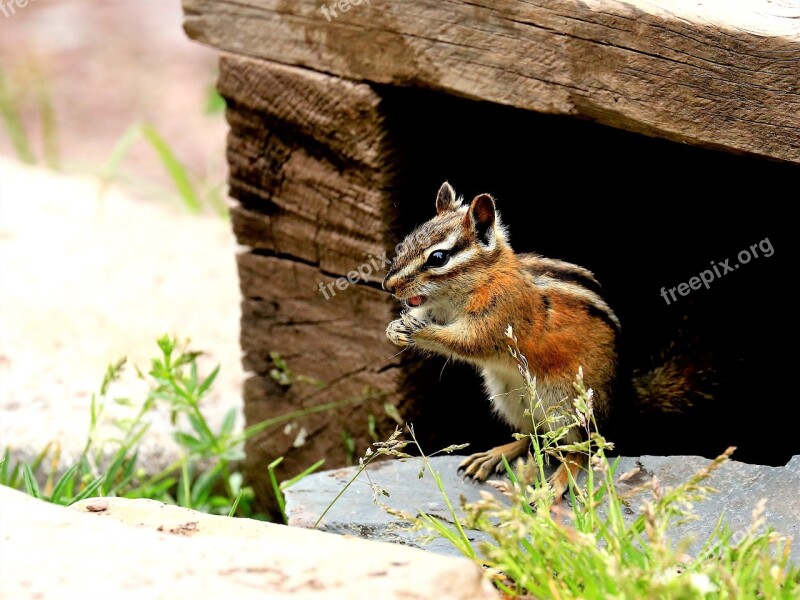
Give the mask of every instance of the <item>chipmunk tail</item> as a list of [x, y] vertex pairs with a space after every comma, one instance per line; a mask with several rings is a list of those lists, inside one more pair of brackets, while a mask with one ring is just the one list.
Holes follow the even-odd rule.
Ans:
[[720, 378], [711, 354], [699, 351], [700, 345], [697, 339], [683, 339], [672, 343], [658, 355], [652, 358], [648, 366], [634, 371], [632, 383], [636, 407], [640, 414], [649, 415], [687, 413], [704, 408], [711, 404], [716, 396], [720, 385]]

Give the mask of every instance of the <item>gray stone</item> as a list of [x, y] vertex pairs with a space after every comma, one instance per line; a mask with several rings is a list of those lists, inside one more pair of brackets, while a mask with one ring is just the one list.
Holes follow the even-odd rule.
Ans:
[[[378, 461], [369, 467], [369, 477], [363, 472], [327, 513], [318, 528], [325, 531], [426, 548], [442, 554], [459, 555], [458, 551], [446, 540], [438, 538], [426, 542], [424, 532], [410, 530], [408, 525], [397, 519], [373, 502], [373, 493], [370, 481], [386, 490], [390, 495], [381, 497], [380, 501], [393, 508], [416, 514], [423, 511], [449, 524], [454, 521], [430, 473], [426, 471], [420, 480], [419, 475], [423, 463], [419, 458], [402, 461]], [[311, 528], [327, 507], [357, 471], [357, 466], [318, 473], [305, 478], [287, 490], [287, 513], [290, 525]], [[457, 472], [457, 465], [464, 457], [445, 456], [431, 458], [434, 469], [439, 473], [444, 487], [460, 518], [464, 515], [459, 508], [461, 495], [469, 502], [478, 501], [481, 489], [501, 497], [492, 487], [463, 479]], [[469, 538], [474, 541], [486, 540], [488, 536], [475, 531], [469, 531]]]
[[[442, 496], [428, 472], [419, 480], [421, 459], [403, 461], [388, 461], [377, 463], [369, 468], [369, 480], [363, 472], [327, 513], [319, 526], [321, 530], [426, 548], [442, 554], [459, 554], [448, 541], [438, 538], [426, 545], [424, 538], [426, 532], [413, 531], [373, 502], [369, 481], [387, 490], [391, 496], [380, 498], [389, 507], [415, 514], [421, 510], [448, 522], [453, 522]], [[735, 537], [751, 524], [753, 510], [761, 498], [768, 498], [765, 518], [780, 533], [796, 537], [800, 524], [800, 456], [795, 456], [785, 467], [769, 467], [729, 461], [711, 476], [706, 483], [719, 491], [693, 508], [699, 519], [675, 527], [671, 534], [674, 540], [693, 539], [688, 553], [697, 552], [714, 528], [723, 511]], [[356, 467], [318, 473], [303, 479], [287, 491], [287, 509], [290, 525], [312, 528], [318, 518], [357, 471]], [[676, 487], [710, 462], [706, 459], [694, 456], [644, 456], [637, 458], [620, 458], [617, 475], [638, 467], [641, 473], [618, 486], [621, 492], [629, 491], [656, 476], [662, 488]], [[433, 467], [441, 476], [445, 490], [456, 508], [462, 495], [469, 501], [477, 500], [481, 490], [500, 496], [492, 487], [463, 480], [455, 471], [462, 457], [431, 458]], [[624, 517], [630, 522], [639, 515], [642, 497], [637, 495], [631, 503], [631, 511]], [[793, 560], [800, 562], [800, 542], [793, 547]], [[477, 541], [487, 538], [478, 532], [468, 531], [469, 537]]]
[[[698, 550], [713, 530], [723, 512], [735, 539], [751, 525], [753, 510], [762, 498], [767, 498], [765, 516], [767, 523], [780, 533], [797, 539], [800, 528], [800, 455], [794, 457], [784, 467], [772, 467], [748, 464], [729, 460], [707, 480], [707, 484], [718, 491], [694, 506], [694, 512], [699, 519], [677, 526], [672, 534], [674, 539], [690, 538], [694, 540], [689, 553]], [[663, 488], [679, 485], [710, 462], [706, 458], [694, 456], [643, 456], [639, 460], [645, 478], [655, 474]], [[638, 459], [624, 458], [620, 460], [619, 473], [635, 468]], [[793, 560], [800, 563], [800, 544], [795, 544], [792, 553]], [[620, 490], [624, 490], [626, 486], [634, 486], [638, 483], [631, 480], [620, 485]], [[638, 509], [638, 504], [633, 504], [634, 509]]]

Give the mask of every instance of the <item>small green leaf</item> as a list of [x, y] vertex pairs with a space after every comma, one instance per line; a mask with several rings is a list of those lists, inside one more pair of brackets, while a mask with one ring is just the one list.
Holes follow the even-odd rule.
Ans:
[[23, 463], [22, 468], [26, 493], [34, 498], [41, 499], [41, 494], [37, 483], [29, 465], [27, 463]]
[[62, 504], [61, 500], [64, 495], [71, 496], [74, 488], [74, 481], [80, 465], [76, 464], [69, 468], [59, 479], [54, 487], [50, 497], [50, 502], [54, 504]]
[[218, 374], [220, 369], [220, 365], [217, 365], [207, 377], [203, 381], [197, 389], [197, 393], [198, 397], [203, 395], [209, 390], [216, 378]]
[[226, 414], [221, 427], [219, 437], [222, 438], [229, 436], [232, 432], [234, 427], [237, 414], [237, 409], [231, 408]]
[[197, 438], [185, 433], [178, 431], [172, 433], [173, 439], [180, 445], [194, 453], [201, 452], [207, 448], [208, 444]]
[[230, 462], [235, 462], [243, 460], [246, 456], [242, 450], [238, 448], [231, 448], [218, 455], [220, 459]]
[[221, 473], [222, 464], [218, 464], [215, 468], [200, 475], [196, 480], [192, 486], [191, 496], [193, 505], [197, 506], [204, 503], [210, 495], [216, 482], [217, 482]]

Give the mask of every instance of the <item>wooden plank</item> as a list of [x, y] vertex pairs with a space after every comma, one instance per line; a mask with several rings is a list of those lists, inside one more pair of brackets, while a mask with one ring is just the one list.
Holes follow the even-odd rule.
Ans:
[[[359, 81], [431, 88], [459, 95], [541, 112], [581, 116], [616, 127], [688, 143], [800, 163], [800, 9], [796, 4], [754, 0], [748, 2], [669, 0], [648, 1], [580, 0], [407, 0], [400, 2], [373, 0], [326, 20], [318, 0], [232, 0], [222, 3], [209, 0], [184, 0], [185, 28], [190, 37], [224, 50], [305, 67]], [[336, 106], [329, 101], [324, 112]]]
[[[381, 99], [368, 85], [351, 83], [338, 78], [245, 57], [223, 56], [218, 88], [228, 101], [227, 117], [231, 127], [228, 145], [231, 195], [241, 204], [232, 210], [234, 229], [240, 244], [284, 256], [291, 256], [318, 266], [327, 273], [344, 274], [371, 260], [393, 244], [388, 242], [386, 206], [394, 185], [382, 114], [379, 108]], [[383, 274], [375, 272], [368, 278], [375, 283], [380, 282]]]
[[[245, 369], [250, 373], [244, 392], [246, 420], [251, 425], [280, 414], [359, 397], [369, 390], [374, 399], [297, 419], [296, 428], [286, 432], [280, 427], [260, 434], [248, 443], [246, 469], [263, 502], [273, 496], [264, 466], [279, 456], [285, 457], [278, 474], [283, 479], [301, 471], [324, 456], [329, 467], [345, 464], [349, 458], [343, 436], [350, 436], [359, 454], [370, 444], [368, 418], [373, 415], [376, 434], [387, 438], [396, 425], [383, 409], [386, 401], [413, 415], [413, 407], [400, 392], [403, 373], [395, 350], [383, 333], [397, 306], [379, 287], [386, 265], [370, 259], [392, 245], [386, 240], [392, 217], [386, 209], [395, 186], [379, 95], [368, 86], [309, 71], [244, 57], [223, 56], [218, 87], [227, 100], [229, 125], [228, 151], [230, 194], [239, 201], [231, 214], [238, 243], [251, 249], [237, 257], [243, 298], [241, 342]], [[302, 379], [284, 387], [273, 380], [271, 352], [277, 352]], [[366, 264], [381, 265], [368, 273], [368, 283], [348, 284], [345, 290], [332, 284], [341, 276]], [[309, 384], [306, 377], [324, 382], [322, 389]], [[301, 428], [305, 442], [297, 444]]]
[[[268, 304], [267, 308], [258, 313], [245, 303], [243, 313], [243, 331], [242, 340], [246, 369], [266, 374], [269, 357], [264, 354], [264, 348], [274, 349], [303, 355], [305, 375], [327, 380], [332, 376], [355, 371], [375, 361], [381, 369], [392, 362], [383, 362], [398, 352], [384, 336], [384, 331], [396, 308], [393, 299], [384, 292], [362, 284], [348, 285], [347, 289], [327, 290], [327, 296], [320, 291], [319, 284], [333, 281], [332, 277], [311, 266], [280, 258], [244, 253], [238, 257], [240, 281], [245, 299]], [[341, 368], [337, 366], [337, 360], [346, 362]]]
[[268, 123], [283, 127], [310, 144], [318, 150], [328, 149], [325, 156], [340, 165], [354, 161], [380, 171], [388, 168], [383, 159], [386, 133], [379, 107], [383, 98], [369, 86], [307, 70], [286, 67], [274, 62], [270, 63], [242, 56], [224, 53], [220, 60], [220, 73], [217, 84], [220, 93], [231, 101], [235, 108], [247, 110], [258, 115]]

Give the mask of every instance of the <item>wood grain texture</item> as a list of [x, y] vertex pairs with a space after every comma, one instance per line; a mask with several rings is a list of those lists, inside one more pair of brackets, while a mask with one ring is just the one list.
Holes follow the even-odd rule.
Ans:
[[[392, 188], [391, 161], [379, 107], [381, 99], [368, 85], [351, 83], [338, 78], [258, 60], [227, 55], [222, 57], [218, 88], [228, 102], [227, 116], [231, 129], [228, 145], [231, 195], [241, 203], [232, 212], [235, 231], [240, 244], [281, 255], [294, 257], [317, 266], [325, 273], [343, 275], [392, 245], [385, 242], [388, 196]], [[369, 280], [380, 283], [381, 275], [376, 272]]]
[[431, 88], [459, 95], [541, 112], [581, 116], [616, 127], [688, 143], [800, 163], [800, 7], [796, 2], [759, 0], [745, 2], [672, 0], [619, 2], [614, 0], [372, 0], [327, 21], [317, 0], [229, 0], [184, 0], [185, 28], [191, 37], [220, 49], [305, 67], [359, 81]]

